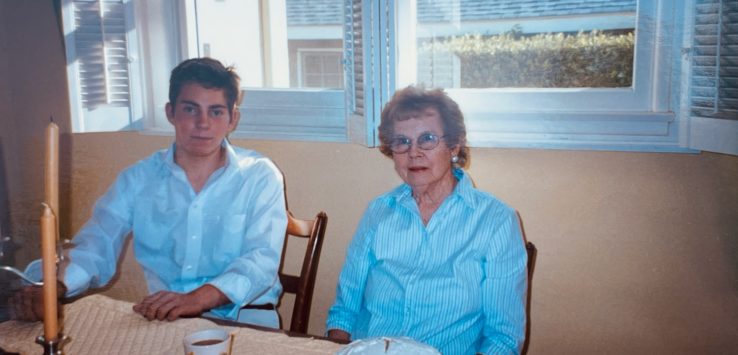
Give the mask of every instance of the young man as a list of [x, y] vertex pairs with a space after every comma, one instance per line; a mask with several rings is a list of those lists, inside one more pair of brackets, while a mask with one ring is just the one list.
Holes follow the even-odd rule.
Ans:
[[[169, 149], [160, 151], [124, 170], [105, 194], [96, 203], [92, 217], [74, 237], [74, 244], [59, 272], [61, 294], [68, 297], [78, 295], [88, 289], [104, 286], [113, 277], [125, 236], [132, 232], [134, 253], [144, 271], [150, 295], [134, 306], [134, 311], [149, 319], [169, 320], [206, 313], [217, 317], [277, 328], [280, 322], [274, 307], [282, 290], [277, 275], [287, 222], [282, 175], [269, 159], [253, 151], [231, 146], [225, 137], [237, 126], [240, 116], [236, 106], [239, 93], [239, 76], [214, 59], [200, 58], [183, 61], [171, 72], [169, 102], [166, 106], [167, 119], [175, 127], [175, 141]], [[43, 316], [40, 287], [25, 287], [11, 299], [11, 311], [18, 319], [37, 320]], [[30, 264], [26, 272], [40, 278], [40, 261]]]

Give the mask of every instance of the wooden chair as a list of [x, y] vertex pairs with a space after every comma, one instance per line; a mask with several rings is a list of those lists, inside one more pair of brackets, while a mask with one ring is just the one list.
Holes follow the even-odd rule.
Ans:
[[[280, 266], [279, 277], [285, 293], [294, 293], [295, 297], [289, 331], [298, 333], [307, 334], [312, 299], [320, 255], [327, 222], [327, 214], [322, 211], [317, 214], [314, 220], [307, 220], [297, 219], [288, 210], [288, 223], [282, 255], [282, 262]], [[306, 251], [304, 255], [300, 275], [290, 275], [283, 272], [289, 236], [307, 238]]]
[[531, 316], [530, 318], [531, 310], [532, 286], [532, 279], [537, 257], [537, 249], [533, 242], [528, 241], [519, 211], [516, 211], [522, 236], [524, 241], [527, 255], [527, 276], [528, 282], [526, 302], [526, 321], [525, 338], [521, 354], [527, 354], [528, 348], [529, 348], [531, 328]]
[[527, 270], [528, 286], [527, 290], [526, 313], [526, 330], [525, 339], [523, 347], [522, 354], [526, 354], [529, 346], [530, 338], [531, 325], [530, 324], [531, 302], [532, 290], [532, 278], [535, 266], [536, 259], [537, 255], [537, 248], [533, 243], [528, 241], [525, 245], [528, 259], [527, 260]]

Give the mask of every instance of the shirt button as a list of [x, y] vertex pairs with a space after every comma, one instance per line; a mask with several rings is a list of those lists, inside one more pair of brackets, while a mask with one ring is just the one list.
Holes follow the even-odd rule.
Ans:
[[192, 235], [192, 237], [190, 237], [194, 240], [197, 239], [197, 235]]
[[188, 265], [184, 268], [187, 270], [191, 270], [193, 267], [190, 265]]

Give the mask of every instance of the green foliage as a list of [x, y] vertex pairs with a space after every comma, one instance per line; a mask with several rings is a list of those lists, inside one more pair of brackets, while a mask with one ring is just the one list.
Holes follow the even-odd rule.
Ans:
[[559, 33], [551, 34], [541, 34], [525, 37], [515, 29], [500, 35], [488, 36], [478, 34], [453, 37], [422, 44], [419, 49], [418, 56], [436, 56], [446, 53], [454, 54], [460, 59], [461, 88], [518, 87], [534, 87], [555, 88], [578, 87], [630, 87], [632, 82], [634, 43], [633, 33], [621, 34], [609, 34], [597, 31], [568, 34]]

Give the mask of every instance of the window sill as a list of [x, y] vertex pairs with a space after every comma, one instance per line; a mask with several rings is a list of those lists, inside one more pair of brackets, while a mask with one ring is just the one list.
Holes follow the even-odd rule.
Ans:
[[613, 113], [591, 112], [515, 112], [473, 113], [465, 113], [469, 145], [475, 147], [539, 148], [552, 149], [601, 150], [664, 152], [696, 152], [680, 145], [674, 112], [661, 113], [645, 112]]

